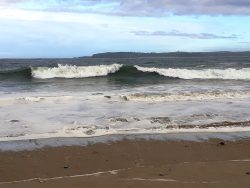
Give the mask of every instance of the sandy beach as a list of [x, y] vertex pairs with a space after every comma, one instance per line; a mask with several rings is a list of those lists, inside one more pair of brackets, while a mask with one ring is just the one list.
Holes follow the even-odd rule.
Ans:
[[104, 0], [0, 0], [0, 188], [250, 188], [250, 24], [245, 24], [250, 22], [250, 0]]
[[16, 187], [20, 188], [39, 187], [49, 188], [74, 187], [110, 187], [196, 187], [218, 187], [222, 188], [227, 187], [250, 187], [250, 140], [245, 140], [235, 141], [211, 140], [202, 142], [184, 141], [148, 141], [137, 139], [139, 140], [126, 140], [114, 142], [106, 144], [96, 144], [84, 146], [50, 147], [28, 151], [20, 151], [16, 152], [10, 151], [0, 153], [0, 188], [11, 188]]

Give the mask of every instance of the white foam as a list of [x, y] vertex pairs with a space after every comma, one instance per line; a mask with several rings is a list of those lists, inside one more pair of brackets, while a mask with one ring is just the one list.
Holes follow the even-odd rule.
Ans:
[[186, 79], [228, 79], [233, 80], [231, 79], [240, 80], [249, 80], [250, 78], [250, 68], [234, 69], [235, 68], [221, 69], [204, 69], [200, 70], [186, 69], [181, 69], [165, 68], [145, 67], [138, 66], [136, 65], [137, 70], [144, 72], [155, 72], [159, 74], [164, 76], [171, 77]]
[[[50, 93], [46, 93], [39, 95], [28, 94], [24, 97], [22, 93], [6, 96], [0, 99], [0, 141], [19, 140], [46, 138], [71, 137], [85, 137], [87, 138], [108, 135], [145, 134], [200, 132], [239, 132], [250, 131], [250, 127], [237, 127], [203, 128], [198, 128], [199, 125], [204, 125], [217, 122], [232, 121], [230, 122], [249, 121], [249, 114], [250, 99], [228, 100], [217, 100], [204, 102], [203, 100], [199, 101], [163, 102], [152, 102], [154, 103], [127, 101], [120, 98], [125, 91], [121, 93], [112, 91], [103, 93], [99, 95], [92, 95], [92, 93], [72, 93], [71, 96], [66, 93], [58, 93], [54, 96]], [[190, 128], [185, 129], [175, 128], [176, 129], [165, 128], [170, 125], [198, 125], [197, 128]], [[175, 97], [179, 94], [175, 92], [170, 94]], [[128, 91], [127, 95], [132, 94]], [[107, 94], [110, 98], [105, 97]]]
[[40, 102], [40, 101], [45, 99], [42, 97], [22, 97], [15, 99], [18, 101], [32, 102]]
[[72, 131], [69, 132], [68, 130], [64, 128], [64, 129], [54, 133], [29, 134], [7, 137], [0, 137], [0, 142], [5, 141], [14, 141], [25, 140], [36, 139], [57, 138], [90, 138], [108, 135], [136, 135], [157, 134], [164, 134], [185, 133], [229, 133], [246, 132], [250, 132], [250, 127], [220, 127], [218, 128], [214, 127], [210, 127], [208, 128], [180, 128], [166, 129], [162, 128], [156, 129], [155, 128], [149, 129], [112, 129], [108, 130], [100, 129], [96, 129], [94, 134], [89, 135], [84, 132], [78, 130]]
[[53, 78], [83, 78], [90, 77], [105, 76], [109, 74], [110, 73], [114, 73], [118, 71], [123, 65], [119, 64], [106, 65], [88, 66], [86, 66], [64, 65], [58, 64], [58, 67], [48, 68], [50, 67], [42, 67], [32, 68], [32, 76], [36, 78], [44, 79]]
[[250, 98], [250, 92], [246, 91], [236, 91], [228, 92], [222, 91], [224, 92], [219, 92], [213, 91], [215, 92], [198, 93], [200, 92], [186, 93], [139, 93], [123, 95], [129, 100], [132, 101], [151, 102], [161, 102], [166, 101], [164, 102], [185, 101], [206, 100], [226, 99], [243, 99]]

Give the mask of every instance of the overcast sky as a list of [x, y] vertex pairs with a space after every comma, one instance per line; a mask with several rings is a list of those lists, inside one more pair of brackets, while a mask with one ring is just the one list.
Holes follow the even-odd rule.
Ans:
[[0, 0], [0, 58], [11, 57], [11, 58], [22, 57], [75, 57], [94, 54], [92, 53], [119, 51], [152, 52], [187, 51], [241, 51], [250, 50], [250, 0]]

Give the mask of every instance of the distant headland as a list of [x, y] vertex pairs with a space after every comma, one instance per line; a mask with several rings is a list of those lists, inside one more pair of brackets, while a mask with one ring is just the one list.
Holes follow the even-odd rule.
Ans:
[[[246, 56], [250, 56], [250, 51], [237, 52], [223, 51], [220, 51], [216, 52], [176, 52], [156, 53], [152, 53], [132, 52], [110, 52], [93, 54], [92, 56], [88, 56], [88, 57], [95, 58], [134, 58], [153, 57], [207, 57], [211, 56], [215, 57], [228, 56], [240, 56], [238, 57]], [[84, 57], [79, 57], [82, 58], [86, 58]]]

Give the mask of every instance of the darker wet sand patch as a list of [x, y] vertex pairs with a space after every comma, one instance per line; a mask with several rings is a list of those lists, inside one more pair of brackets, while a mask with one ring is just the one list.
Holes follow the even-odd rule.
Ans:
[[246, 140], [232, 142], [216, 139], [203, 142], [181, 141], [148, 141], [137, 139], [139, 140], [127, 140], [119, 141], [107, 144], [95, 144], [86, 146], [51, 147], [30, 151], [8, 152], [0, 152], [0, 187], [9, 188], [16, 187], [20, 188], [43, 187], [47, 188], [72, 187], [110, 187], [193, 187], [218, 187], [222, 188], [239, 187], [249, 187], [250, 181], [249, 177], [250, 173], [250, 141]]

